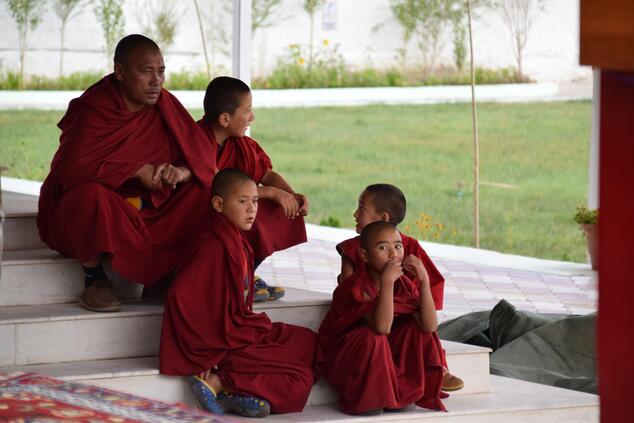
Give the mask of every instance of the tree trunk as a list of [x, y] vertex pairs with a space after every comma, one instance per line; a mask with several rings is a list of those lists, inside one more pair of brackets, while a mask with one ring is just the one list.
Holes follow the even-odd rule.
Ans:
[[60, 52], [59, 73], [59, 77], [61, 78], [63, 74], [63, 66], [64, 46], [64, 42], [65, 28], [66, 22], [62, 22], [61, 26], [60, 43]]
[[202, 44], [204, 56], [205, 60], [208, 79], [211, 80], [211, 66], [208, 57], [205, 39], [205, 36], [203, 27], [200, 13], [198, 5], [196, 0], [193, 0], [198, 21]]

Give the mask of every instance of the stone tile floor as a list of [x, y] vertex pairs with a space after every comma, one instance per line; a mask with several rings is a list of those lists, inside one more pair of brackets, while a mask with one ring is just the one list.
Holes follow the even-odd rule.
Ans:
[[[429, 254], [445, 278], [444, 310], [439, 312], [439, 319], [443, 321], [474, 311], [491, 309], [499, 300], [505, 299], [521, 310], [544, 313], [586, 314], [596, 311], [597, 303], [596, 273], [587, 271], [577, 275], [561, 274], [531, 270], [524, 270], [502, 266], [480, 265], [465, 261], [436, 256]], [[309, 242], [275, 254], [261, 265], [257, 273], [270, 284], [330, 293], [336, 288], [336, 279], [340, 269], [340, 258], [335, 249], [336, 241], [313, 239], [309, 237]]]

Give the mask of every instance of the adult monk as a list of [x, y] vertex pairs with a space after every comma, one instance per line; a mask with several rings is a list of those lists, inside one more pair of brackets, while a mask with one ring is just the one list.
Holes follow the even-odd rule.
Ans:
[[151, 39], [135, 33], [123, 38], [116, 47], [114, 58], [114, 71], [89, 88], [79, 97], [70, 102], [68, 110], [58, 125], [61, 129], [60, 144], [52, 162], [50, 172], [42, 187], [39, 201], [38, 228], [43, 242], [64, 255], [81, 261], [85, 275], [85, 288], [80, 297], [80, 305], [92, 311], [119, 311], [120, 303], [114, 293], [114, 286], [103, 271], [102, 260], [109, 259], [114, 270], [129, 279], [149, 286], [174, 270], [183, 244], [190, 241], [209, 206], [211, 180], [215, 170], [215, 159], [209, 150], [208, 143], [187, 112], [175, 97], [162, 87], [165, 77], [165, 66], [160, 49]]
[[[295, 192], [288, 182], [280, 174], [273, 170], [271, 159], [256, 141], [246, 135], [246, 130], [255, 119], [252, 107], [252, 95], [248, 85], [238, 79], [226, 76], [220, 76], [215, 78], [208, 84], [204, 99], [204, 118], [197, 123], [207, 136], [216, 155], [216, 162], [219, 169], [236, 168], [247, 174], [258, 184], [259, 206], [258, 218], [250, 231], [245, 233], [253, 249], [256, 269], [265, 258], [278, 251], [306, 242], [306, 231], [303, 217], [309, 213], [309, 203], [306, 195]], [[256, 276], [255, 283], [256, 288], [255, 301], [280, 298], [285, 294], [282, 287], [269, 286], [260, 278]]]

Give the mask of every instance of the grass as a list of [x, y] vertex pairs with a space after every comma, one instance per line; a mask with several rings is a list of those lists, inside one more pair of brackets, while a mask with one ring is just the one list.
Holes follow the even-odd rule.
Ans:
[[[472, 237], [472, 152], [470, 107], [466, 103], [446, 105], [338, 107], [256, 110], [257, 120], [253, 126], [252, 134], [273, 158], [274, 165], [298, 191], [306, 193], [311, 201], [310, 223], [336, 219], [345, 227], [354, 227], [353, 215], [358, 195], [366, 185], [378, 182], [391, 182], [403, 190], [408, 200], [408, 217], [400, 227], [413, 236], [427, 235], [434, 241], [433, 230], [422, 234], [416, 222], [423, 212], [447, 228], [439, 236], [438, 241], [470, 246]], [[587, 170], [591, 113], [589, 101], [560, 103], [480, 104], [479, 109], [481, 179], [488, 184], [481, 186], [481, 247], [514, 254], [585, 262], [585, 242], [572, 218], [576, 205], [586, 203], [588, 183]], [[1, 111], [0, 116], [0, 162], [11, 167], [7, 175], [42, 180], [58, 143], [59, 132], [55, 126], [63, 112], [39, 111]], [[202, 110], [191, 110], [193, 117], [202, 116]]]

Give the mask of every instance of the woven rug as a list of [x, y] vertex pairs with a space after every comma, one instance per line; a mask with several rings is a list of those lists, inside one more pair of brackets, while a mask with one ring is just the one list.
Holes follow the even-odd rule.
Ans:
[[132, 422], [223, 422], [229, 421], [201, 411], [178, 405], [164, 403], [99, 387], [64, 381], [31, 373], [16, 372], [9, 374], [0, 374], [0, 422], [84, 422], [88, 423], [99, 422], [125, 423]]

